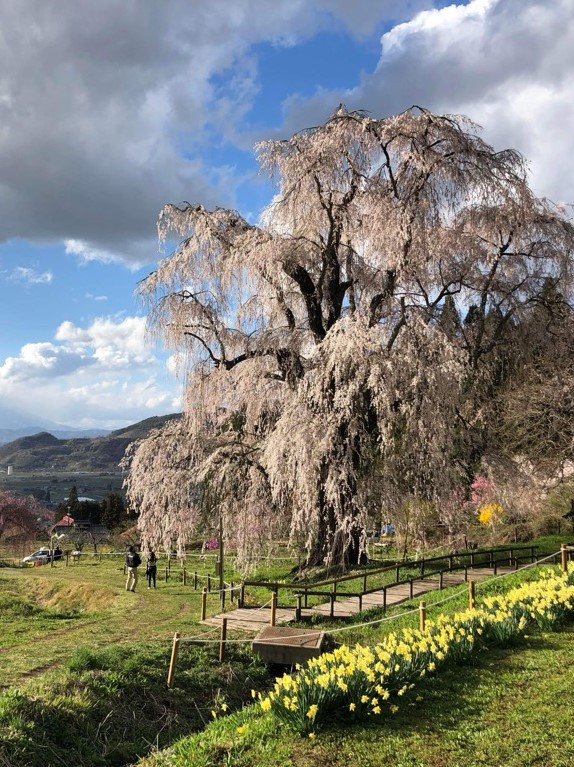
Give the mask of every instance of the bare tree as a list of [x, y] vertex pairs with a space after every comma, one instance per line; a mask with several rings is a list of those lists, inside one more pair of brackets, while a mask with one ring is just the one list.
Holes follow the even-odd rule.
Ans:
[[33, 538], [37, 530], [37, 518], [41, 512], [42, 508], [32, 496], [22, 496], [16, 495], [8, 491], [0, 490], [0, 539], [8, 535], [25, 539], [29, 538]]
[[[140, 511], [139, 523], [144, 539], [155, 545], [175, 531], [180, 540], [201, 521], [201, 489], [210, 486], [211, 510], [224, 516], [226, 533], [247, 563], [257, 552], [260, 542], [286, 523], [293, 540], [305, 539], [309, 564], [351, 564], [364, 552], [366, 511], [375, 485], [386, 508], [403, 498], [436, 499], [451, 491], [455, 478], [451, 453], [455, 427], [478, 416], [461, 408], [461, 382], [486, 367], [504, 329], [541, 287], [549, 273], [567, 281], [573, 228], [551, 204], [534, 198], [526, 182], [524, 162], [514, 150], [496, 152], [476, 135], [474, 124], [462, 117], [438, 116], [418, 107], [387, 119], [375, 119], [362, 112], [347, 112], [342, 105], [324, 125], [298, 133], [288, 140], [265, 142], [257, 146], [262, 167], [277, 181], [277, 194], [256, 227], [231, 210], [206, 211], [201, 205], [166, 205], [159, 220], [160, 238], [182, 240], [139, 287], [149, 307], [149, 325], [179, 357], [187, 373], [185, 418], [138, 444], [128, 456], [127, 492], [131, 505]], [[475, 307], [472, 327], [447, 330], [439, 317], [446, 301]], [[494, 328], [488, 318], [494, 309], [499, 317]]]

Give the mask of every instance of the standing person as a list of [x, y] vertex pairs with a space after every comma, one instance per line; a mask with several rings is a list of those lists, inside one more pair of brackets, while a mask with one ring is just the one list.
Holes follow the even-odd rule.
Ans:
[[128, 575], [126, 583], [126, 590], [135, 592], [138, 577], [137, 568], [141, 563], [141, 559], [134, 546], [130, 546], [127, 553], [125, 562], [127, 569]]
[[154, 551], [152, 549], [148, 555], [146, 567], [146, 576], [148, 585], [148, 589], [150, 589], [153, 581], [153, 587], [155, 590], [156, 586], [157, 564], [157, 559]]

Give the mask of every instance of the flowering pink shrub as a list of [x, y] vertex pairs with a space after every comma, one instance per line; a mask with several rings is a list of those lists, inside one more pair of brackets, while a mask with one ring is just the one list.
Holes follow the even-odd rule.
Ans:
[[471, 486], [471, 500], [474, 505], [479, 505], [491, 499], [494, 493], [495, 489], [493, 481], [487, 477], [481, 475], [477, 475], [474, 480]]

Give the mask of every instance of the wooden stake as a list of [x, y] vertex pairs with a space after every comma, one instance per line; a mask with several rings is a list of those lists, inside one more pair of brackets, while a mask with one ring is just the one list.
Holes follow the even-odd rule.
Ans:
[[561, 543], [561, 568], [563, 572], [567, 572], [567, 546], [565, 543]]
[[179, 650], [180, 639], [180, 635], [177, 631], [174, 635], [172, 650], [168, 674], [167, 683], [168, 688], [172, 688], [177, 659]]
[[469, 600], [469, 608], [474, 610], [475, 606], [475, 580], [468, 580]]
[[270, 625], [275, 627], [276, 623], [277, 598], [277, 594], [273, 591], [271, 599], [271, 610]]
[[425, 632], [426, 618], [426, 605], [425, 601], [420, 601], [419, 608], [419, 627], [421, 632]]
[[302, 595], [300, 594], [298, 595], [297, 596], [297, 605], [295, 613], [295, 617], [296, 621], [300, 621], [301, 619], [302, 605]]
[[224, 660], [225, 654], [225, 646], [227, 630], [227, 618], [222, 618], [221, 629], [220, 643], [219, 650], [219, 661], [221, 664]]
[[220, 513], [219, 522], [219, 590], [223, 591], [225, 585], [224, 578], [224, 551], [223, 528], [223, 521]]
[[207, 589], [204, 587], [202, 591], [201, 606], [201, 621], [205, 621], [206, 617], [207, 595]]

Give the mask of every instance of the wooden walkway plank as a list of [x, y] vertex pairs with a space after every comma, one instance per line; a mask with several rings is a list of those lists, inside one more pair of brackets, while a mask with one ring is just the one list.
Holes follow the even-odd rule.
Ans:
[[[243, 607], [207, 618], [203, 623], [220, 627], [223, 616], [227, 619], [229, 629], [238, 629], [257, 633], [263, 626], [270, 625], [271, 608], [267, 607], [261, 608], [247, 608]], [[493, 570], [488, 568], [469, 568], [466, 579], [464, 571], [455, 571], [443, 573], [442, 582], [444, 588], [462, 584], [467, 580], [479, 581], [493, 576]], [[411, 599], [411, 583], [390, 584], [386, 588], [386, 606], [394, 606]], [[334, 604], [334, 617], [349, 617], [359, 613], [359, 597], [337, 599]], [[412, 581], [412, 598], [440, 589], [440, 579], [438, 575]], [[382, 607], [385, 601], [383, 589], [362, 596], [362, 611], [374, 607]], [[328, 602], [302, 609], [301, 613], [302, 617], [311, 617], [315, 616], [330, 617], [332, 605]], [[295, 608], [276, 608], [276, 625], [294, 622], [296, 616]], [[498, 567], [498, 574], [514, 572], [514, 567]]]

